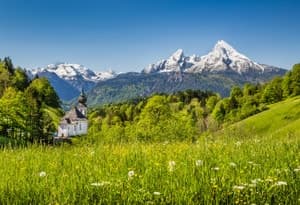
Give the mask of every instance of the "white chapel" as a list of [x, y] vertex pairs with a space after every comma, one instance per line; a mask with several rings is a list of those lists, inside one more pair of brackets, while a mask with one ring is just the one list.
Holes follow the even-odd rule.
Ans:
[[88, 129], [87, 108], [86, 101], [87, 103], [87, 98], [83, 90], [82, 91], [78, 99], [78, 101], [77, 106], [74, 106], [70, 111], [66, 113], [64, 117], [62, 118], [58, 127], [58, 131], [57, 136], [59, 138], [67, 138], [80, 135], [87, 134]]

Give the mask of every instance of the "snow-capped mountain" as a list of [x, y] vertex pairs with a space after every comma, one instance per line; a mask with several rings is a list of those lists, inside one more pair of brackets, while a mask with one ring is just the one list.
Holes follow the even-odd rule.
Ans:
[[32, 71], [28, 76], [33, 76], [36, 74], [47, 78], [58, 93], [59, 97], [64, 101], [72, 100], [78, 96], [83, 87], [88, 93], [88, 104], [111, 103], [125, 101], [134, 98], [150, 95], [154, 93], [169, 93], [191, 89], [209, 90], [220, 93], [223, 96], [228, 96], [232, 86], [236, 85], [241, 86], [245, 83], [261, 83], [271, 79], [275, 76], [281, 76], [285, 74], [286, 70], [271, 66], [257, 63], [240, 53], [223, 40], [217, 42], [211, 52], [201, 57], [197, 55], [185, 56], [183, 50], [179, 49], [166, 59], [150, 65], [141, 72], [116, 73], [112, 71], [100, 72], [95, 72], [79, 64], [61, 63], [53, 64], [49, 65], [44, 68], [39, 68]]
[[[113, 78], [117, 76], [117, 74], [111, 70], [102, 72], [95, 72], [83, 66], [84, 65], [65, 63], [58, 63], [56, 64], [51, 64], [43, 68], [39, 68], [31, 70], [31, 76], [37, 75], [45, 77], [50, 81], [52, 85], [56, 90], [61, 99], [65, 100], [69, 100], [77, 96], [79, 91], [83, 88], [87, 91], [94, 87], [96, 83], [109, 79]], [[77, 90], [78, 92], [72, 92], [74, 94], [72, 95], [67, 91], [71, 89], [66, 90], [61, 88], [61, 85], [66, 83], [73, 87], [73, 90]]]
[[116, 76], [116, 75], [117, 74], [110, 70], [110, 71], [99, 72], [95, 73], [95, 72], [83, 66], [84, 65], [65, 63], [61, 63], [57, 64], [51, 64], [47, 66], [44, 68], [38, 68], [33, 70], [32, 72], [33, 74], [37, 74], [41, 72], [45, 72], [46, 71], [54, 73], [59, 76], [59, 77], [68, 81], [78, 80], [77, 79], [78, 77], [82, 78], [87, 81], [97, 82], [101, 80], [104, 80], [112, 78]]
[[262, 73], [266, 70], [272, 69], [271, 66], [260, 64], [253, 61], [244, 55], [240, 53], [227, 43], [223, 40], [219, 40], [216, 44], [212, 50], [208, 54], [201, 57], [196, 55], [188, 56], [184, 56], [183, 50], [179, 49], [166, 60], [162, 60], [155, 64], [151, 64], [146, 68], [142, 71], [143, 73], [166, 72], [179, 72], [179, 71], [191, 73], [200, 73], [205, 71], [210, 72], [216, 72], [233, 71], [241, 74], [249, 72], [258, 72]]
[[174, 53], [166, 60], [162, 60], [158, 62], [155, 64], [151, 64], [141, 72], [145, 73], [162, 72], [177, 72], [181, 71], [184, 66], [186, 59], [186, 57], [185, 57], [182, 49], [179, 49]]

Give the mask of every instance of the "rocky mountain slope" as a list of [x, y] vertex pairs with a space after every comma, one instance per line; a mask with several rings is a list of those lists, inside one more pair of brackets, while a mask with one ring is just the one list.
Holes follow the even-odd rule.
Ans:
[[32, 70], [31, 72], [33, 76], [36, 75], [48, 78], [52, 85], [55, 89], [61, 99], [67, 101], [77, 97], [82, 88], [88, 91], [93, 88], [96, 84], [98, 82], [113, 78], [117, 75], [114, 71], [99, 72], [95, 72], [81, 65], [77, 64], [61, 63], [56, 64], [50, 64], [44, 68], [40, 68]]
[[201, 57], [195, 55], [189, 56], [185, 56], [183, 50], [179, 49], [167, 59], [158, 61], [157, 63], [151, 64], [147, 67], [143, 69], [141, 73], [127, 73], [119, 75], [115, 78], [100, 82], [89, 92], [89, 99], [88, 101], [90, 105], [100, 104], [125, 101], [132, 98], [141, 97], [161, 92], [170, 93], [182, 90], [191, 89], [211, 90], [225, 96], [229, 95], [230, 89], [233, 85], [242, 85], [246, 83], [261, 83], [271, 79], [275, 76], [280, 76], [284, 74], [286, 70], [272, 66], [257, 63], [237, 51], [225, 41], [218, 41], [210, 53]]
[[209, 90], [220, 93], [224, 96], [228, 95], [231, 87], [234, 85], [242, 85], [246, 83], [260, 83], [269, 80], [275, 76], [279, 76], [284, 74], [286, 70], [272, 66], [257, 63], [244, 55], [240, 53], [227, 43], [222, 40], [216, 43], [211, 52], [201, 57], [196, 55], [189, 56], [185, 56], [183, 50], [179, 49], [168, 58], [149, 65], [140, 72], [117, 74], [113, 71], [101, 72], [97, 73], [81, 65], [76, 64], [62, 63], [53, 64], [49, 65], [44, 68], [39, 68], [32, 71], [32, 75], [36, 75], [47, 77], [63, 101], [68, 101], [77, 96], [82, 88], [89, 92], [89, 99], [88, 101], [90, 105], [125, 101], [129, 99], [163, 92], [168, 93], [189, 89], [196, 89]]
[[151, 64], [146, 68], [142, 71], [143, 73], [166, 72], [186, 72], [190, 73], [213, 72], [217, 72], [232, 71], [236, 72], [240, 74], [246, 74], [250, 72], [262, 73], [267, 72], [274, 71], [278, 71], [278, 69], [272, 66], [257, 63], [237, 51], [225, 41], [222, 40], [217, 42], [212, 51], [205, 55], [201, 57], [195, 55], [189, 56], [185, 56], [183, 50], [179, 49], [166, 60], [162, 60], [155, 64]]

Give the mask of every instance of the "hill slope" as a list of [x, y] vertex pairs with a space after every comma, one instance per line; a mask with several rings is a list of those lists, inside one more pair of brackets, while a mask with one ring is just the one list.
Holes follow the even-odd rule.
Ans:
[[241, 135], [242, 134], [246, 136], [252, 137], [256, 136], [260, 137], [264, 136], [281, 137], [290, 137], [295, 135], [300, 134], [299, 123], [300, 125], [300, 96], [292, 98], [286, 100], [269, 106], [269, 109], [263, 112], [248, 118], [233, 125], [224, 130], [233, 135], [237, 134]]

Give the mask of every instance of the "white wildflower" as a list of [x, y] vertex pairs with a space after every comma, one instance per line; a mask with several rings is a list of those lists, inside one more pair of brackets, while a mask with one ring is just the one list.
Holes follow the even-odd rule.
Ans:
[[132, 170], [128, 172], [128, 177], [129, 179], [133, 178], [135, 174], [133, 170]]
[[175, 168], [176, 162], [174, 161], [169, 161], [168, 166], [169, 171], [172, 172], [176, 169]]
[[162, 194], [159, 192], [153, 192], [153, 195], [157, 195], [158, 196]]
[[101, 183], [95, 182], [96, 183], [91, 183], [91, 186], [101, 186]]
[[219, 167], [214, 167], [210, 169], [217, 171], [219, 170]]
[[239, 147], [240, 146], [242, 145], [242, 142], [238, 141], [234, 144]]
[[265, 179], [266, 182], [273, 182], [273, 179], [269, 178]]
[[91, 186], [96, 186], [96, 187], [108, 185], [111, 183], [107, 181], [103, 181], [101, 182], [97, 182], [91, 183]]
[[241, 185], [236, 186], [238, 185], [232, 187], [234, 188], [232, 189], [237, 190], [242, 190], [246, 187]]
[[230, 167], [236, 167], [237, 166], [236, 163], [232, 162], [229, 163]]
[[274, 185], [279, 186], [286, 186], [287, 184], [287, 182], [283, 181], [279, 181]]
[[46, 176], [46, 172], [45, 171], [41, 171], [39, 174], [40, 177], [45, 177]]
[[296, 168], [295, 170], [294, 168], [294, 172], [300, 172], [300, 168]]
[[203, 165], [203, 161], [201, 160], [196, 160], [195, 163], [196, 166], [198, 167]]
[[257, 179], [251, 180], [252, 185], [253, 184], [256, 184], [260, 182], [261, 182], [263, 181], [259, 178], [255, 178]]

